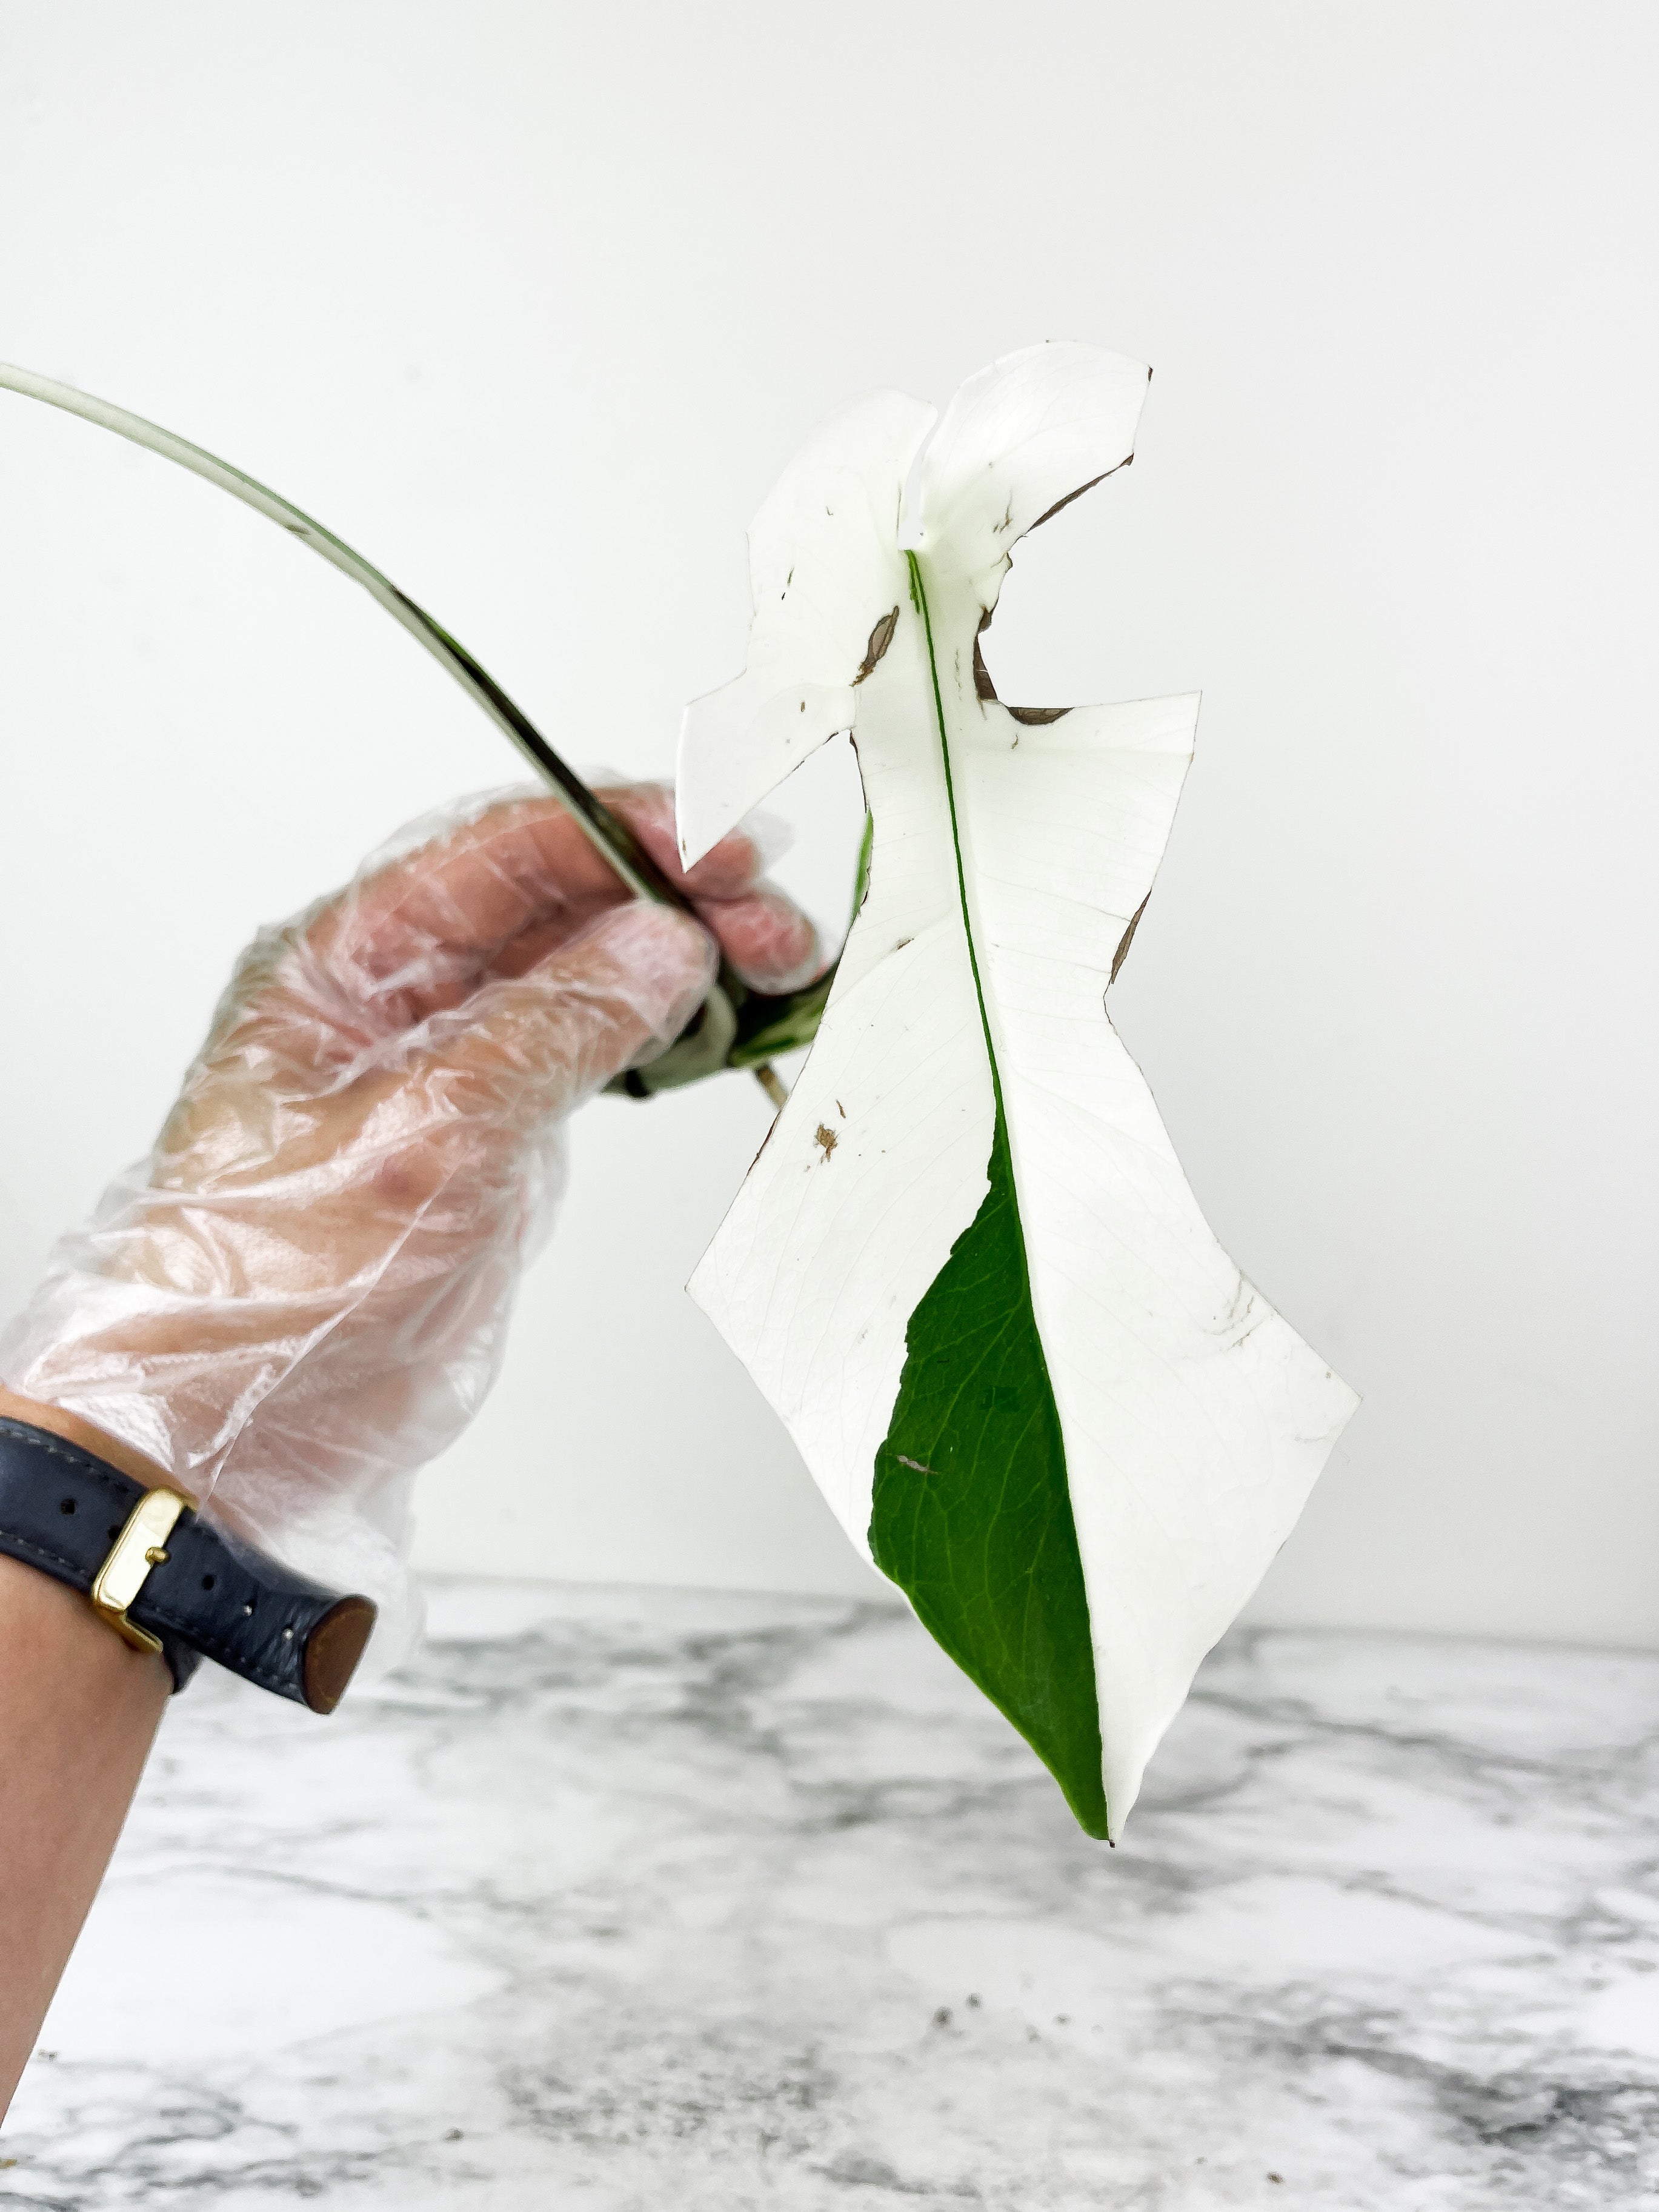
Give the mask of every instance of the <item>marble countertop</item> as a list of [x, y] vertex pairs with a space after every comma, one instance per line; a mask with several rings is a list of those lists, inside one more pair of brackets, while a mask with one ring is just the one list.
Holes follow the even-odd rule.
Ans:
[[432, 1640], [416, 1664], [323, 1723], [208, 1670], [170, 1717], [116, 1864], [0, 2142], [0, 2206], [265, 2212], [280, 2202], [402, 2212], [896, 2212], [921, 2200], [1023, 2212], [1315, 2206], [1334, 2212], [1480, 2212], [1659, 2203], [1659, 1659], [1413, 1639], [1273, 1632], [1235, 1636], [1208, 1664], [1115, 1853], [1081, 1836], [1036, 1761], [902, 1613], [823, 1601], [472, 1583], [434, 1591]]

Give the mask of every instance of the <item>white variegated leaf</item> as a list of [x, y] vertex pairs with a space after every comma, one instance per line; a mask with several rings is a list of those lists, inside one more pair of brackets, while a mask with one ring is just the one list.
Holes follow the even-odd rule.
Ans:
[[1290, 1528], [1355, 1400], [1226, 1258], [1201, 1218], [1144, 1082], [1108, 1019], [1104, 1001], [1164, 852], [1193, 744], [1195, 696], [1054, 713], [1008, 708], [993, 696], [976, 648], [1018, 535], [1130, 458], [1148, 371], [1091, 348], [1051, 344], [1003, 361], [963, 386], [924, 447], [932, 411], [890, 393], [845, 410], [816, 433], [763, 511], [753, 538], [756, 618], [745, 675], [688, 709], [680, 762], [681, 841], [692, 861], [824, 737], [852, 729], [875, 827], [868, 886], [807, 1065], [690, 1287], [782, 1416], [848, 1535], [900, 1584], [931, 1630], [1035, 1744], [1091, 1832], [1116, 1834], [1200, 1660], [1237, 1613]]

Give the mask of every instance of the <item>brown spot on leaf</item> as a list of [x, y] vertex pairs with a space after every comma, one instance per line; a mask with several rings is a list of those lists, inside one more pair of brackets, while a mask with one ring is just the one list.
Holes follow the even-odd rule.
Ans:
[[1062, 510], [1120, 468], [1130, 465], [1133, 459], [1133, 452], [1114, 469], [1106, 471], [1080, 486], [1057, 501], [1042, 514], [1031, 526], [1033, 530], [1041, 526]]
[[864, 659], [854, 679], [854, 686], [862, 683], [872, 672], [889, 649], [895, 634], [900, 613], [899, 606], [896, 605], [874, 625], [869, 637]]
[[836, 1133], [825, 1124], [820, 1122], [815, 1133], [814, 1141], [822, 1148], [823, 1159], [827, 1164], [839, 1140]]
[[902, 1455], [897, 1455], [898, 1463], [913, 1470], [927, 1475], [933, 1475], [937, 1472], [929, 1466]]
[[1127, 925], [1115, 954], [1109, 978], [1108, 990], [1115, 981], [1129, 951], [1137, 928], [1147, 902], [1147, 898], [1144, 897]]
[[1012, 718], [1022, 725], [1033, 726], [1043, 726], [1060, 720], [1073, 709], [1067, 708], [1036, 708], [1009, 706], [1006, 709]]

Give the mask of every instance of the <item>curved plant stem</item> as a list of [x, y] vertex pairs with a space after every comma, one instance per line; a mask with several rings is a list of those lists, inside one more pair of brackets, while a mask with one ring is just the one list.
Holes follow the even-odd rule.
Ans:
[[[57, 407], [164, 457], [233, 495], [285, 529], [361, 586], [437, 660], [553, 786], [593, 845], [634, 895], [692, 912], [691, 903], [663, 874], [627, 824], [601, 801], [474, 657], [440, 623], [356, 550], [278, 493], [218, 457], [128, 410], [21, 367], [0, 362], [0, 387]], [[689, 1036], [656, 1064], [642, 1091], [693, 1079], [724, 1065], [733, 1028], [729, 1001], [750, 996], [723, 964], [700, 1024], [703, 1050]], [[769, 1096], [777, 1103], [778, 1080], [768, 1064], [754, 1070]]]
[[0, 387], [54, 405], [167, 459], [233, 495], [288, 531], [363, 588], [440, 663], [556, 788], [597, 848], [635, 895], [686, 907], [687, 902], [666, 883], [629, 831], [550, 745], [525, 714], [455, 638], [362, 556], [284, 497], [226, 461], [128, 410], [20, 367], [0, 362]]

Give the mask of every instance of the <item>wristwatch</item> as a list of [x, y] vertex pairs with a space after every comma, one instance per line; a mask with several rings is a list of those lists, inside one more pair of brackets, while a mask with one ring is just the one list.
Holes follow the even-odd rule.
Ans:
[[146, 1487], [114, 1467], [54, 1434], [9, 1418], [0, 1418], [0, 1551], [87, 1595], [95, 1612], [131, 1645], [162, 1655], [179, 1690], [205, 1656], [260, 1686], [324, 1714], [333, 1711], [356, 1668], [376, 1619], [376, 1607], [365, 1596], [331, 1592], [217, 1530], [178, 1491]]

